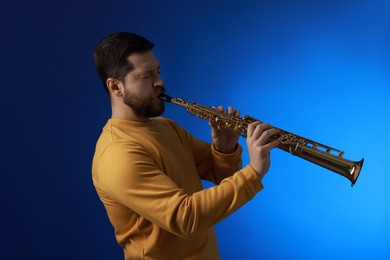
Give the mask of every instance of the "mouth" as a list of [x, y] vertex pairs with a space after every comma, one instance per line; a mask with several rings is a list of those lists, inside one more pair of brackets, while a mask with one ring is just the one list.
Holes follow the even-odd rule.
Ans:
[[165, 93], [166, 91], [165, 87], [160, 87], [156, 90], [158, 90], [158, 96], [160, 96], [160, 95]]
[[158, 96], [160, 100], [167, 102], [171, 102], [172, 97], [169, 97], [171, 96], [164, 94], [166, 93], [163, 93]]
[[157, 93], [157, 98], [161, 100], [164, 100], [161, 98], [165, 96], [165, 89]]

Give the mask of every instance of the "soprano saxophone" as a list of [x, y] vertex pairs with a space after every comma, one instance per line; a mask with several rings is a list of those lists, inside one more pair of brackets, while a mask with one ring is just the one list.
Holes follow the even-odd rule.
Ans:
[[[282, 135], [285, 137], [277, 147], [282, 150], [325, 168], [343, 176], [350, 180], [352, 186], [356, 183], [364, 161], [364, 157], [359, 161], [351, 161], [343, 158], [343, 151], [319, 143], [281, 129], [277, 128], [281, 132], [273, 137], [272, 138], [273, 140]], [[211, 121], [215, 124], [232, 130], [242, 136], [246, 138], [247, 129], [249, 124], [255, 121], [262, 122], [259, 120], [248, 116], [240, 117], [234, 116], [218, 110], [214, 107], [207, 107], [191, 101], [180, 98], [172, 97], [162, 93], [159, 97], [163, 101], [172, 103], [186, 108], [189, 113], [199, 118]]]

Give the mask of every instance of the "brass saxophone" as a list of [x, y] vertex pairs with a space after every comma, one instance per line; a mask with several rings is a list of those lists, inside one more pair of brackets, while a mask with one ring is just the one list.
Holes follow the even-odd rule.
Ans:
[[[341, 175], [350, 180], [352, 186], [356, 183], [364, 161], [364, 157], [359, 161], [351, 161], [343, 158], [344, 151], [327, 146], [281, 129], [277, 129], [281, 132], [273, 137], [273, 140], [282, 135], [285, 137], [281, 143], [277, 147], [282, 150], [290, 153]], [[190, 114], [202, 119], [208, 120], [218, 125], [232, 130], [244, 137], [246, 137], [247, 129], [249, 124], [255, 121], [261, 121], [250, 116], [238, 117], [234, 116], [218, 110], [214, 107], [207, 107], [184, 99], [172, 97], [162, 93], [159, 97], [163, 101], [172, 103], [186, 108]]]

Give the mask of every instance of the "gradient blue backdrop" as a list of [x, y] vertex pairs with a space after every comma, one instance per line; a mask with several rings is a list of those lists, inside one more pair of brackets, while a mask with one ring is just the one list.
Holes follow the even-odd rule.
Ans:
[[[352, 189], [347, 179], [277, 149], [272, 151], [272, 166], [264, 181], [265, 189], [249, 203], [217, 226], [222, 259], [390, 259], [389, 157], [390, 37], [390, 1], [359, 1], [103, 1], [31, 1], [3, 0], [0, 4], [1, 42], [1, 128], [2, 146], [0, 190], [1, 194], [0, 259], [122, 259], [122, 251], [116, 243], [113, 230], [91, 182], [91, 162], [95, 143], [105, 122], [110, 115], [110, 105], [92, 65], [92, 52], [98, 41], [107, 34], [118, 31], [134, 31], [144, 35], [156, 43], [155, 52], [161, 64], [163, 77], [169, 94], [193, 100], [206, 105], [233, 105], [242, 112], [287, 130], [343, 150], [347, 159], [355, 160], [366, 159], [359, 181]], [[199, 138], [211, 140], [207, 122], [190, 116], [183, 109], [168, 104], [165, 115], [175, 120]], [[245, 148], [243, 157], [246, 164], [248, 160]]]

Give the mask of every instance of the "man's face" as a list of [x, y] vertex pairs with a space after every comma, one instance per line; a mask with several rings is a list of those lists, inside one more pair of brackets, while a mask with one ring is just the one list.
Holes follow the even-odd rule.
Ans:
[[137, 116], [146, 118], [160, 116], [164, 111], [164, 102], [157, 97], [164, 92], [163, 82], [160, 77], [160, 66], [152, 51], [146, 51], [148, 52], [132, 54], [128, 58], [135, 68], [124, 77], [124, 87], [123, 100], [134, 112]]

